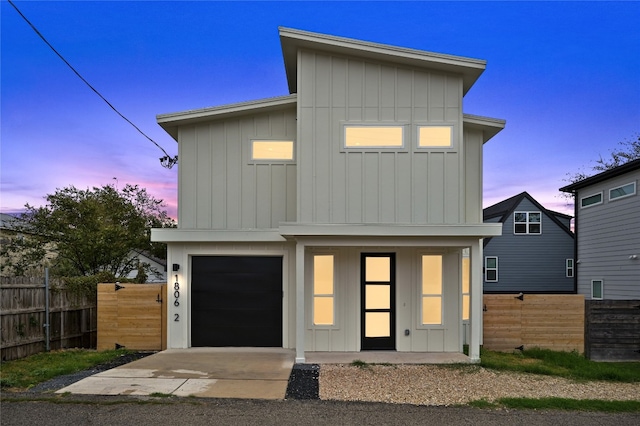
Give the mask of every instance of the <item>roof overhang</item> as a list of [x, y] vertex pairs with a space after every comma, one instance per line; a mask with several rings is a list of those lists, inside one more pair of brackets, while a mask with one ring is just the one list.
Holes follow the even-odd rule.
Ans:
[[323, 237], [327, 236], [334, 237], [460, 237], [484, 238], [502, 235], [502, 224], [484, 224], [421, 225], [407, 224], [312, 224], [290, 223], [281, 223], [279, 230], [280, 234], [287, 237]]
[[281, 109], [296, 108], [297, 96], [296, 94], [284, 96], [231, 104], [226, 105], [172, 113], [160, 114], [156, 116], [157, 123], [177, 141], [178, 135], [178, 127], [207, 121], [230, 118], [236, 116], [240, 116], [248, 114], [254, 114], [257, 112], [267, 112]]
[[182, 243], [221, 242], [283, 242], [287, 240], [276, 230], [258, 230], [254, 229], [238, 230], [189, 229], [171, 228], [157, 228], [151, 230], [151, 241], [155, 242], [172, 243]]
[[483, 143], [485, 143], [502, 130], [503, 130], [506, 124], [506, 120], [467, 114], [463, 114], [463, 122], [464, 128], [469, 128], [482, 131], [483, 137]]
[[462, 75], [464, 95], [468, 91], [486, 68], [486, 61], [478, 59], [443, 54], [351, 39], [281, 27], [279, 27], [279, 31], [289, 89], [290, 93], [297, 93], [297, 52], [302, 49], [327, 52], [333, 54], [356, 57], [368, 60], [392, 63], [409, 67], [421, 68]]

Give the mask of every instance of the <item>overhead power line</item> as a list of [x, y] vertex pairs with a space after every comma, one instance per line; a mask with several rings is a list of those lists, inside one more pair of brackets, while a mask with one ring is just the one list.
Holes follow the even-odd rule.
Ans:
[[34, 25], [26, 17], [11, 0], [7, 0], [24, 20], [54, 53], [75, 73], [77, 77], [81, 80], [97, 95], [117, 114], [139, 132], [143, 136], [151, 142], [163, 152], [164, 156], [160, 158], [161, 165], [166, 168], [171, 169], [178, 161], [178, 156], [171, 157], [162, 147], [125, 116], [116, 108], [96, 89], [56, 50], [46, 39]]

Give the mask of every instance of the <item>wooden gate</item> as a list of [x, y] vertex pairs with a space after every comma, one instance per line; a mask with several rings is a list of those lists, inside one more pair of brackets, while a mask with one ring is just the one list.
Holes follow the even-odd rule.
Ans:
[[488, 294], [484, 296], [483, 334], [483, 345], [486, 349], [500, 351], [512, 351], [518, 349], [527, 349], [535, 347], [561, 351], [584, 351], [584, 319], [585, 315], [583, 295], [513, 294]]
[[97, 329], [97, 350], [112, 349], [122, 347], [134, 350], [162, 350], [166, 348], [166, 284], [98, 284], [97, 311], [98, 320]]

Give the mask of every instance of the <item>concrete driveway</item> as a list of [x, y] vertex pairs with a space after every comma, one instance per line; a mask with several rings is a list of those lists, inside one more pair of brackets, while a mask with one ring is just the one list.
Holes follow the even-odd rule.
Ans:
[[273, 399], [284, 399], [290, 374], [294, 364], [295, 354], [293, 350], [274, 348], [191, 348], [187, 349], [169, 349], [116, 368], [96, 374], [55, 392], [64, 393], [102, 395], [140, 395], [163, 394], [169, 395], [224, 398]]

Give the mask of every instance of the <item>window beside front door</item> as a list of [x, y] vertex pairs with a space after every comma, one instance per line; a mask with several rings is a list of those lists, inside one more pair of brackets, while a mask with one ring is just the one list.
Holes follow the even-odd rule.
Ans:
[[421, 294], [421, 311], [422, 309], [421, 322], [422, 325], [438, 325], [442, 324], [443, 280], [442, 255], [422, 255]]
[[335, 289], [334, 282], [334, 255], [313, 255], [313, 325], [335, 325], [334, 302]]

